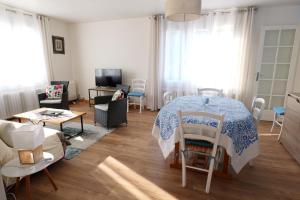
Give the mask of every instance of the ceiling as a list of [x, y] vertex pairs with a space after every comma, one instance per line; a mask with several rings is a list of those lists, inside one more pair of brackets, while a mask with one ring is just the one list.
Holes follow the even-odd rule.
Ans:
[[[164, 4], [164, 0], [0, 0], [4, 4], [37, 13], [60, 19], [69, 22], [85, 22], [107, 20], [126, 18], [131, 18], [147, 16], [163, 12]], [[256, 6], [291, 5], [300, 4], [300, 0], [203, 0], [202, 5], [204, 10], [227, 8], [235, 7]]]

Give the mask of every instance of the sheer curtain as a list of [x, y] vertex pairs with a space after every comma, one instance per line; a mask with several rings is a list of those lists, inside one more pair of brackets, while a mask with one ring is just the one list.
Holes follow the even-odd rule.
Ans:
[[39, 22], [36, 15], [32, 14], [24, 13], [21, 11], [8, 9], [0, 5], [0, 84], [0, 118], [2, 119], [10, 117], [14, 114], [38, 107], [38, 104], [36, 92], [37, 89], [45, 87], [48, 81], [42, 38], [40, 23]]
[[[150, 68], [157, 68], [156, 73], [148, 73], [152, 76], [162, 77], [158, 81], [163, 91], [170, 91], [175, 93], [179, 96], [184, 95], [192, 95], [197, 93], [197, 88], [205, 88], [210, 87], [222, 89], [227, 96], [243, 100], [246, 92], [247, 94], [248, 77], [250, 73], [250, 45], [252, 37], [253, 16], [254, 8], [247, 8], [243, 9], [234, 9], [223, 11], [216, 11], [203, 14], [199, 20], [188, 22], [155, 21], [160, 24], [164, 31], [151, 42], [157, 42], [160, 38], [164, 38], [163, 51], [157, 51], [158, 57], [164, 57], [156, 61], [160, 64], [150, 65]], [[148, 106], [153, 110], [161, 107], [162, 97], [162, 92], [156, 92], [155, 96], [159, 104], [151, 104], [151, 98], [148, 102]]]

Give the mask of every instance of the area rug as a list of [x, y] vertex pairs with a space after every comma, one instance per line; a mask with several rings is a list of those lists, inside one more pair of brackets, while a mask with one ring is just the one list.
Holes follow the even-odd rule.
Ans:
[[[81, 124], [78, 122], [66, 122], [63, 127], [63, 131], [65, 135], [70, 137], [69, 141], [70, 141], [71, 145], [68, 146], [65, 153], [65, 159], [69, 160], [77, 156], [81, 153], [81, 151], [86, 149], [90, 146], [95, 143], [103, 137], [108, 134], [112, 132], [114, 129], [107, 129], [98, 125], [96, 126], [88, 124], [84, 124], [83, 129], [84, 127], [84, 132], [77, 135], [76, 134], [81, 131]], [[50, 124], [45, 127], [56, 129], [59, 130], [59, 126], [51, 125]]]

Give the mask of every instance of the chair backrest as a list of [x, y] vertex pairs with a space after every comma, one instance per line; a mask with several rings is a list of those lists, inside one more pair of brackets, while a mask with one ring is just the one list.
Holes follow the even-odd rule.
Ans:
[[128, 92], [129, 94], [130, 86], [128, 85], [117, 84], [116, 87], [117, 90], [119, 90], [119, 89], [123, 91], [124, 93], [124, 97], [127, 98]]
[[198, 95], [200, 96], [204, 95], [209, 96], [224, 96], [223, 91], [222, 89], [210, 88], [198, 88]]
[[164, 93], [163, 98], [164, 105], [166, 105], [172, 101], [175, 97], [174, 93], [170, 92], [169, 93], [168, 91]]
[[[223, 125], [224, 117], [223, 115], [217, 115], [209, 113], [203, 112], [184, 112], [178, 111], [177, 114], [179, 119], [179, 123], [180, 143], [181, 150], [185, 151], [185, 139], [200, 140], [206, 141], [212, 143], [213, 145], [212, 156], [216, 155], [217, 148], [219, 141], [219, 139]], [[190, 118], [193, 117], [202, 118], [209, 121], [216, 122], [216, 126], [209, 125], [212, 123], [206, 124], [196, 124], [188, 123], [183, 119], [186, 117]]]
[[253, 117], [256, 121], [257, 126], [258, 125], [263, 113], [265, 105], [265, 100], [263, 98], [259, 98], [255, 97], [254, 98], [252, 102], [251, 110]]
[[132, 87], [131, 85], [132, 92], [140, 92], [145, 93], [146, 85], [146, 80], [140, 79], [133, 79], [132, 82]]
[[69, 81], [51, 81], [50, 84], [53, 85], [58, 85], [63, 84], [63, 92], [67, 92], [68, 91]]

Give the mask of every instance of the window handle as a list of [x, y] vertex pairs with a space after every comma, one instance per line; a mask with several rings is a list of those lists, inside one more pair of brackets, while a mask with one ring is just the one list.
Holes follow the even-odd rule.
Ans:
[[260, 73], [258, 71], [256, 74], [256, 81], [260, 80], [259, 79], [259, 77]]

